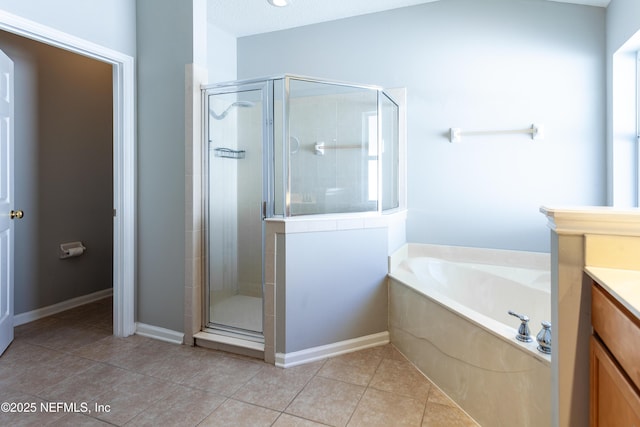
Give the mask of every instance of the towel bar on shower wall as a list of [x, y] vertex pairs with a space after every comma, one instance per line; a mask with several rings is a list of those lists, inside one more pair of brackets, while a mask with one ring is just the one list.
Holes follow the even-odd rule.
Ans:
[[543, 126], [532, 124], [529, 128], [512, 130], [483, 131], [463, 131], [459, 128], [450, 128], [449, 133], [449, 139], [451, 143], [461, 141], [462, 136], [486, 135], [507, 134], [531, 134], [531, 140], [538, 140], [543, 139]]
[[319, 142], [314, 145], [314, 153], [317, 155], [322, 156], [325, 154], [325, 150], [330, 149], [337, 149], [335, 150], [344, 149], [359, 149], [363, 148], [363, 144], [344, 145], [330, 146], [326, 146], [324, 142]]

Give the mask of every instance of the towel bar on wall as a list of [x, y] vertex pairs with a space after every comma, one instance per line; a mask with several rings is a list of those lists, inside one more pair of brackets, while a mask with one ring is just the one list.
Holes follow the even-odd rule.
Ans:
[[531, 140], [543, 139], [543, 126], [532, 124], [529, 128], [512, 130], [483, 131], [463, 131], [459, 128], [450, 128], [449, 133], [449, 139], [451, 143], [461, 141], [462, 136], [488, 135], [507, 134], [531, 134]]

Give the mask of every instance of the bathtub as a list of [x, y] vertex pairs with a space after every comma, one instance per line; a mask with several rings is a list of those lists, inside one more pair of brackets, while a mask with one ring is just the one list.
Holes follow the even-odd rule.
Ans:
[[[389, 327], [392, 343], [433, 382], [483, 426], [518, 425], [548, 425], [551, 421], [551, 357], [538, 351], [535, 336], [541, 328], [541, 321], [550, 321], [550, 254], [472, 248], [408, 244], [392, 255], [389, 264]], [[515, 339], [520, 320], [506, 313], [510, 310], [527, 315], [533, 343], [523, 343]]]

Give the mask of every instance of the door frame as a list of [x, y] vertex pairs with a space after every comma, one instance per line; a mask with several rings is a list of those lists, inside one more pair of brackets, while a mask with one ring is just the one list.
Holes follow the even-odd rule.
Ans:
[[269, 160], [272, 156], [272, 124], [267, 119], [267, 125], [262, 125], [261, 135], [262, 139], [262, 154], [261, 193], [262, 203], [266, 203], [261, 218], [261, 265], [262, 320], [260, 332], [252, 330], [232, 327], [222, 324], [215, 324], [211, 318], [211, 297], [210, 293], [211, 271], [211, 249], [209, 235], [212, 229], [210, 222], [210, 179], [209, 175], [210, 165], [210, 146], [209, 134], [210, 130], [209, 97], [213, 95], [237, 94], [243, 92], [260, 91], [262, 98], [262, 113], [261, 120], [263, 124], [265, 119], [271, 116], [271, 107], [273, 100], [273, 81], [266, 79], [259, 79], [254, 81], [234, 81], [220, 84], [206, 85], [201, 87], [203, 110], [202, 118], [203, 122], [203, 174], [204, 178], [203, 193], [205, 231], [204, 240], [204, 298], [202, 306], [202, 322], [201, 329], [209, 332], [222, 334], [250, 340], [264, 340], [264, 319], [265, 307], [264, 303], [265, 271], [265, 214], [273, 204], [271, 190], [273, 186], [272, 167]]
[[135, 73], [133, 57], [7, 12], [0, 10], [0, 29], [23, 37], [37, 41], [112, 65], [113, 69], [113, 180], [114, 203], [113, 244], [113, 332], [115, 336], [124, 337], [135, 333], [134, 308], [135, 273], [136, 269], [135, 223], [136, 211], [135, 198], [136, 154], [135, 127]]

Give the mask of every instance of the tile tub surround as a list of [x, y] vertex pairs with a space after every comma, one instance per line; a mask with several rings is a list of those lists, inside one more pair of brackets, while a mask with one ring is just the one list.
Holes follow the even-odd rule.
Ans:
[[[389, 327], [392, 343], [415, 365], [464, 409], [483, 425], [549, 425], [551, 414], [551, 372], [549, 358], [533, 356], [528, 348], [508, 343], [502, 336], [477, 325], [448, 307], [424, 295], [399, 280], [389, 277]], [[434, 256], [434, 252], [454, 260], [457, 248], [446, 247], [426, 248], [421, 245], [408, 245], [390, 258], [390, 267], [395, 268], [407, 255], [420, 256]], [[531, 263], [526, 260], [526, 254], [497, 251], [503, 260], [508, 259], [511, 265], [527, 266], [548, 265], [548, 255], [542, 255]], [[478, 257], [471, 256], [477, 251], [463, 247], [465, 261], [478, 262]], [[489, 262], [494, 254], [482, 253]]]
[[278, 368], [263, 361], [195, 347], [171, 344], [135, 335], [125, 338], [111, 336], [111, 300], [107, 299], [17, 327], [15, 340], [0, 358], [0, 402], [84, 402], [110, 405], [110, 412], [74, 413], [0, 413], [0, 425], [82, 425], [253, 426], [417, 426], [474, 426], [478, 425], [427, 379], [391, 345], [372, 348], [287, 369]]

